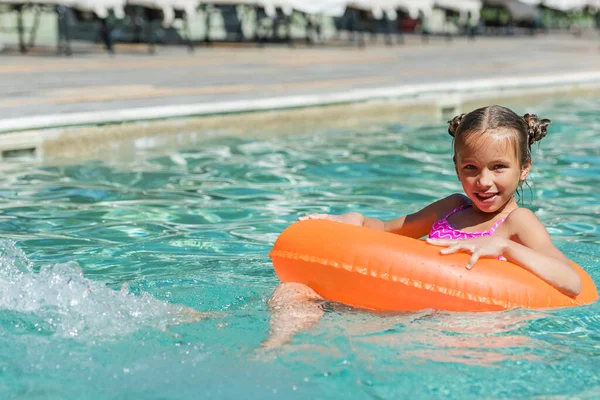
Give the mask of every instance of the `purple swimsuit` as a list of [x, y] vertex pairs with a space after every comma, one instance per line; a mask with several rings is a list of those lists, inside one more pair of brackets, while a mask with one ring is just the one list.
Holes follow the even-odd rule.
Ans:
[[451, 239], [460, 240], [493, 235], [495, 231], [501, 223], [505, 221], [506, 217], [496, 222], [489, 230], [482, 232], [466, 232], [452, 227], [448, 221], [448, 218], [457, 212], [472, 206], [470, 205], [463, 205], [456, 208], [443, 218], [435, 222], [432, 227], [429, 234], [429, 238], [436, 239]]

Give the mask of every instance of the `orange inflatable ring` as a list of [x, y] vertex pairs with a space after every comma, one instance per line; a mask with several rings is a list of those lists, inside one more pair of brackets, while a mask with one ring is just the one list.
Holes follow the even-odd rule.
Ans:
[[480, 259], [471, 271], [465, 268], [471, 255], [465, 254], [440, 255], [440, 248], [422, 241], [394, 234], [323, 220], [309, 220], [292, 224], [279, 237], [270, 253], [276, 274], [282, 282], [298, 282], [309, 286], [324, 298], [352, 306], [376, 310], [416, 310], [430, 308], [453, 311], [497, 311], [516, 307], [533, 308], [547, 308], [572, 306], [588, 304], [598, 299], [598, 294], [592, 278], [579, 266], [572, 263], [582, 280], [581, 294], [573, 298], [562, 293], [523, 268], [509, 262], [492, 259]]

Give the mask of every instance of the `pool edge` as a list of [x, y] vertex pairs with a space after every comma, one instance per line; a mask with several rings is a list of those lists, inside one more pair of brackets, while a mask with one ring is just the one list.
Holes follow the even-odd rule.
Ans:
[[259, 114], [307, 109], [317, 109], [321, 112], [326, 113], [337, 106], [344, 107], [373, 103], [386, 103], [400, 111], [406, 108], [423, 107], [424, 115], [440, 118], [458, 114], [468, 104], [483, 104], [489, 99], [504, 99], [561, 94], [600, 93], [600, 72], [591, 71], [575, 73], [458, 81], [396, 86], [387, 88], [357, 89], [321, 94], [287, 96], [253, 100], [230, 101], [213, 103], [183, 104], [152, 107], [27, 117], [1, 120], [0, 129], [0, 153], [3, 157], [9, 154], [34, 153], [40, 156], [44, 154], [44, 143], [50, 141], [69, 142], [86, 128], [140, 123], [153, 124], [167, 121], [176, 126], [189, 119], [235, 115], [237, 119], [244, 115]]

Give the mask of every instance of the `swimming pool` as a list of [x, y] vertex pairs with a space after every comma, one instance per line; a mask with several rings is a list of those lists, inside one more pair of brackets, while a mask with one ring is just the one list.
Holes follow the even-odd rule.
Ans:
[[[339, 130], [260, 140], [214, 137], [192, 149], [169, 153], [142, 150], [126, 161], [52, 166], [22, 159], [0, 163], [0, 264], [0, 396], [5, 399], [54, 399], [339, 398], [356, 399], [379, 398], [529, 398], [559, 395], [595, 398], [600, 392], [600, 305], [549, 311], [513, 310], [498, 313], [460, 314], [430, 311], [383, 315], [340, 309], [328, 310], [318, 326], [296, 337], [292, 343], [270, 354], [256, 351], [268, 333], [269, 313], [265, 303], [278, 282], [267, 254], [278, 234], [299, 216], [313, 212], [361, 211], [370, 216], [391, 219], [460, 189], [451, 163], [450, 140], [444, 125], [411, 126], [383, 123], [365, 132]], [[534, 152], [534, 168], [524, 200], [548, 227], [558, 247], [600, 282], [600, 99], [552, 100], [531, 110], [554, 121], [549, 135]], [[180, 305], [216, 314], [207, 319], [189, 322]]]

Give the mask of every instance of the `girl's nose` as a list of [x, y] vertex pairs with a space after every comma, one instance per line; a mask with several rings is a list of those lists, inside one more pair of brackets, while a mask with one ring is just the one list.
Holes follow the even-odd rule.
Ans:
[[479, 175], [477, 181], [478, 186], [487, 187], [492, 186], [492, 181], [490, 172], [484, 169]]

